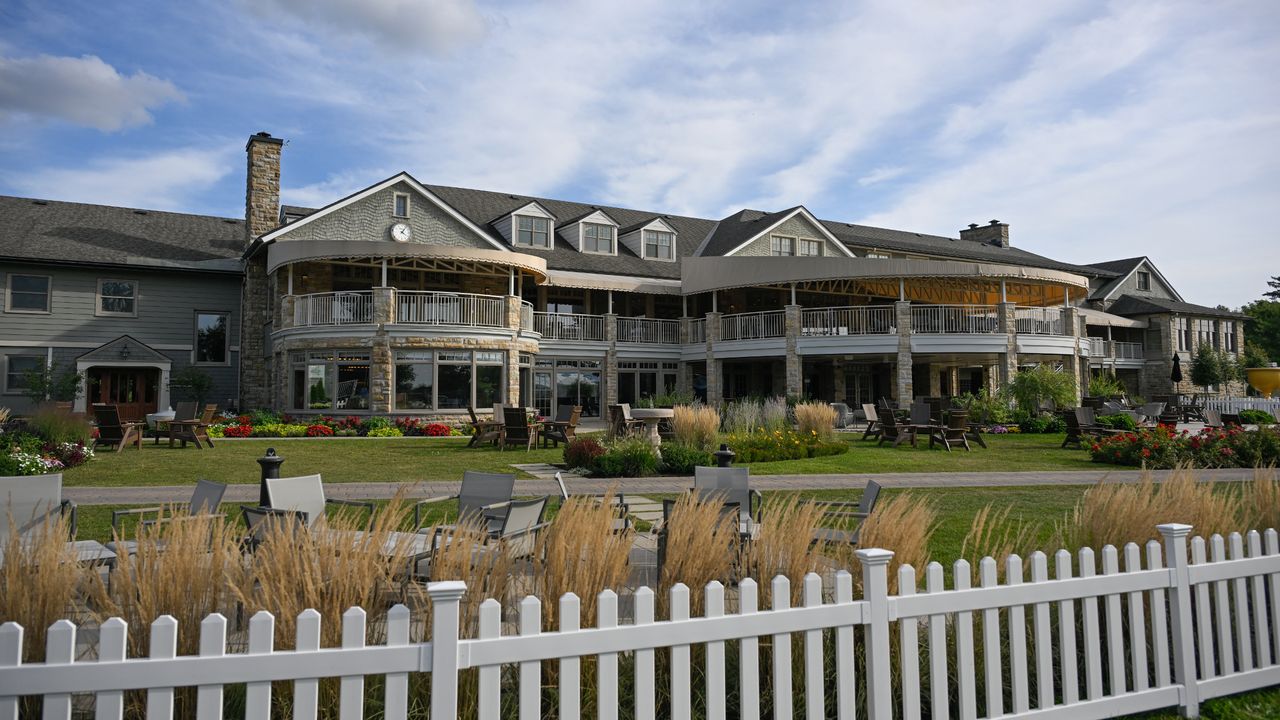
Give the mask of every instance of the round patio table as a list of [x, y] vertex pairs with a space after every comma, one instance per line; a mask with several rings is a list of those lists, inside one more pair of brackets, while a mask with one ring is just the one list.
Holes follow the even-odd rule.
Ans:
[[651, 445], [655, 450], [659, 449], [661, 442], [658, 426], [661, 420], [673, 418], [674, 414], [673, 409], [665, 408], [642, 408], [631, 410], [631, 417], [644, 422], [648, 430]]

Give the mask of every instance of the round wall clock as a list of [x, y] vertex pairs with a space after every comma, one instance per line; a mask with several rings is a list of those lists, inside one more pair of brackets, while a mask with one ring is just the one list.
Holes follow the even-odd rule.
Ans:
[[390, 232], [392, 239], [398, 242], [406, 242], [411, 239], [412, 233], [410, 226], [404, 223], [397, 223], [390, 227]]

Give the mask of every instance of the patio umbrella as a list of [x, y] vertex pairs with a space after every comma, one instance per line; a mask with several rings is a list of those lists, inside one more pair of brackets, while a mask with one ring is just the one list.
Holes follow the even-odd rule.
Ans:
[[1183, 375], [1179, 355], [1175, 353], [1173, 360], [1172, 368], [1170, 378], [1173, 383], [1180, 383], [1183, 379]]

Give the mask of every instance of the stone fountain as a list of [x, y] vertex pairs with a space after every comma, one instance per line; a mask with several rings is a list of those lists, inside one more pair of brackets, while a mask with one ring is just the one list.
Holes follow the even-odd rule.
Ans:
[[1271, 367], [1253, 368], [1246, 369], [1247, 378], [1249, 383], [1267, 398], [1272, 398], [1274, 393], [1280, 390], [1280, 368], [1273, 363]]

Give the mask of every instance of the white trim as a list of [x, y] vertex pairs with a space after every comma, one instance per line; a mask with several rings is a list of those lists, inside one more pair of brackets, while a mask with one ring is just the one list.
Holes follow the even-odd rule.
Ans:
[[527, 215], [537, 215], [541, 212], [541, 216], [545, 217], [551, 220], [555, 221], [557, 217], [536, 201], [532, 201], [513, 211], [505, 217], [509, 218], [513, 216], [522, 214]]
[[[397, 192], [393, 192], [392, 217], [402, 219], [410, 219], [412, 211], [411, 195], [409, 193]], [[400, 214], [396, 213], [396, 204], [400, 197], [405, 197], [405, 210], [404, 214]]]
[[[194, 366], [203, 367], [228, 367], [231, 363], [231, 347], [230, 343], [231, 327], [231, 312], [224, 310], [209, 310], [193, 309], [193, 341], [191, 346], [189, 362]], [[224, 340], [224, 349], [225, 359], [221, 362], [198, 361], [197, 357], [199, 336], [199, 318], [201, 314], [208, 315], [221, 315], [226, 317], [226, 336]], [[150, 346], [157, 350], [157, 346]]]
[[[41, 342], [19, 341], [0, 341], [0, 348], [6, 347], [25, 348], [56, 349], [60, 348], [71, 349], [94, 349], [103, 346], [103, 343], [83, 342]], [[159, 351], [165, 350], [170, 351], [192, 351], [195, 346], [188, 344], [159, 344], [143, 343], [152, 349]], [[231, 346], [230, 351], [239, 352], [238, 346]]]
[[[140, 301], [140, 281], [133, 279], [128, 279], [108, 277], [98, 277], [95, 295], [95, 317], [137, 318]], [[133, 289], [132, 299], [134, 304], [132, 312], [120, 312], [106, 311], [102, 309], [102, 302], [103, 298], [102, 287], [105, 282], [129, 283]], [[125, 296], [107, 296], [114, 298], [122, 298]]]
[[[1142, 256], [1141, 260], [1132, 267], [1122, 278], [1109, 280], [1113, 285], [1111, 290], [1099, 299], [1104, 302], [1111, 298], [1124, 286], [1125, 282], [1144, 266], [1158, 278], [1160, 282], [1174, 297], [1178, 302], [1186, 302], [1173, 286], [1154, 265], [1147, 256]], [[1142, 292], [1152, 292], [1148, 290]]]
[[800, 215], [819, 231], [823, 238], [835, 245], [844, 254], [849, 257], [854, 257], [853, 252], [834, 236], [815, 216], [802, 206], [799, 206], [779, 219], [744, 242], [724, 254], [724, 256], [732, 256], [741, 250], [762, 237], [770, 234], [778, 227], [795, 216]]
[[[77, 360], [76, 364], [77, 372], [85, 375], [89, 369], [96, 367], [110, 368], [121, 367], [153, 368], [160, 370], [156, 398], [157, 411], [171, 409], [169, 393], [169, 379], [171, 368], [171, 362], [139, 361], [111, 361]], [[73, 411], [82, 413], [87, 411], [87, 396], [88, 384], [87, 380], [81, 386], [74, 403]]]
[[18, 352], [20, 353], [7, 353], [3, 355], [3, 375], [0, 379], [0, 394], [7, 395], [21, 395], [26, 390], [22, 388], [10, 388], [8, 384], [9, 368], [10, 359], [15, 357], [20, 358], [31, 358], [44, 362], [47, 366], [50, 364], [46, 358], [40, 355]]
[[[587, 254], [616, 256], [617, 252], [618, 238], [618, 224], [611, 222], [601, 222], [593, 220], [584, 219], [576, 223], [579, 235], [578, 242], [578, 247], [580, 253]], [[585, 250], [585, 233], [587, 225], [592, 225], [610, 228], [610, 250], [607, 252], [595, 250]], [[597, 211], [592, 217], [597, 214], [603, 215]]]
[[[52, 314], [52, 276], [28, 273], [16, 273], [11, 271], [6, 273], [5, 281], [5, 313], [40, 315], [47, 315]], [[47, 283], [46, 294], [46, 310], [16, 309], [12, 308], [12, 279], [16, 277], [37, 277], [46, 279]]]
[[471, 221], [429, 190], [406, 172], [400, 173], [321, 209], [312, 214], [264, 234], [258, 239], [264, 244], [274, 241], [278, 237], [312, 221], [364, 199], [398, 183], [403, 182], [494, 247], [503, 250], [511, 249], [496, 240], [487, 232]]
[[[510, 220], [512, 224], [511, 247], [530, 250], [541, 251], [553, 250], [555, 246], [557, 231], [554, 224], [554, 218], [545, 218], [538, 215], [513, 213]], [[533, 220], [544, 220], [546, 224], [547, 245], [524, 244], [519, 241], [520, 228], [518, 222], [521, 217], [527, 217]], [[531, 237], [537, 231], [530, 229]]]

